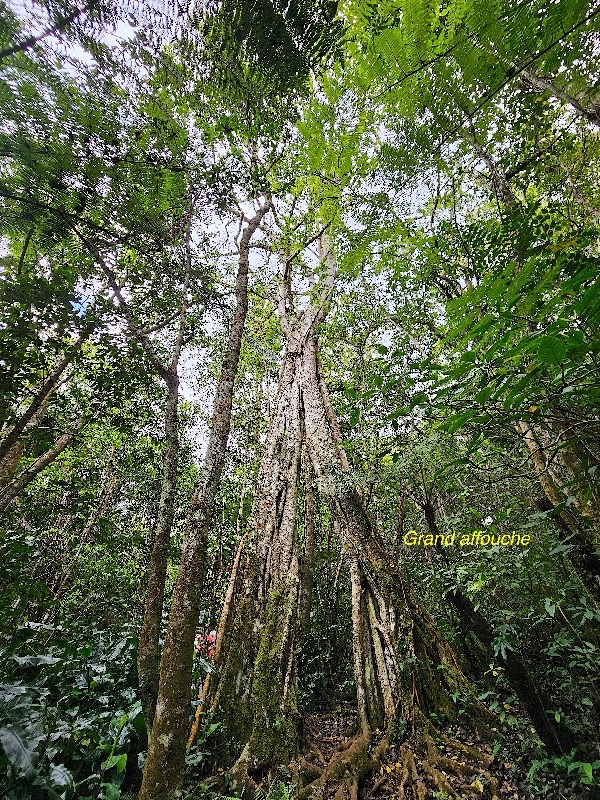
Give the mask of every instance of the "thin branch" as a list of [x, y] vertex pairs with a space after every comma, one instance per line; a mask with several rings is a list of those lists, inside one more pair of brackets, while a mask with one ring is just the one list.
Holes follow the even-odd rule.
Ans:
[[21, 275], [25, 257], [33, 234], [34, 229], [32, 226], [27, 233], [21, 252], [17, 268], [17, 275]]
[[122, 288], [117, 281], [115, 274], [92, 242], [75, 230], [75, 232], [100, 266], [105, 274], [125, 320], [131, 332], [135, 337], [144, 351], [147, 357], [162, 379], [167, 381], [169, 376], [169, 369], [158, 355], [149, 337], [136, 323], [122, 292]]
[[176, 311], [160, 322], [155, 324], [155, 325], [140, 329], [143, 334], [148, 335], [159, 331], [163, 329], [172, 322], [180, 316], [180, 311]]
[[191, 272], [191, 229], [193, 210], [193, 202], [190, 201], [190, 205], [187, 222], [185, 244], [186, 260], [186, 264], [182, 295], [182, 300], [179, 318], [179, 323], [177, 335], [170, 366], [170, 372], [176, 372], [182, 347], [185, 342], [185, 325], [188, 306], [188, 294]]
[[310, 245], [319, 240], [322, 236], [328, 229], [331, 225], [331, 220], [316, 234], [312, 237], [293, 253], [287, 260], [286, 264], [289, 265], [306, 249], [310, 247]]
[[46, 29], [40, 34], [31, 36], [19, 43], [0, 51], [0, 62], [5, 59], [18, 53], [23, 52], [33, 47], [49, 36], [52, 36], [63, 31], [85, 11], [89, 10], [93, 4], [86, 6], [77, 9], [70, 14], [58, 18], [56, 24]]

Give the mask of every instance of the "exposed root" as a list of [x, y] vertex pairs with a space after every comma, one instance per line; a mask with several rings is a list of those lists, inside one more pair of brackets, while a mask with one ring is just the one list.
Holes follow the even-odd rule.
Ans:
[[339, 786], [334, 796], [333, 800], [358, 800], [359, 784], [355, 778], [349, 778]]
[[[363, 733], [348, 741], [344, 740], [336, 748], [332, 740], [327, 738], [329, 763], [322, 764], [323, 752], [314, 742], [307, 745], [307, 755], [298, 762], [298, 771], [307, 783], [299, 791], [299, 800], [357, 800], [362, 795], [368, 800], [383, 800], [392, 796], [398, 800], [427, 800], [436, 792], [443, 793], [450, 800], [469, 798], [473, 800], [503, 800], [514, 797], [514, 785], [508, 794], [508, 784], [502, 774], [502, 767], [491, 754], [477, 746], [476, 741], [465, 744], [424, 725], [416, 736], [399, 746], [390, 743], [386, 737], [380, 737], [374, 744], [372, 732]], [[363, 785], [366, 793], [361, 795]], [[313, 763], [318, 759], [320, 764]]]
[[493, 757], [476, 748], [467, 746], [441, 735], [441, 738], [452, 748], [466, 754], [471, 758], [478, 761], [477, 765], [471, 765], [453, 758], [448, 758], [440, 753], [432, 738], [428, 737], [427, 741], [428, 759], [434, 767], [439, 767], [460, 777], [474, 777], [483, 778], [489, 787], [492, 800], [500, 800], [498, 793], [498, 783], [495, 777], [487, 770], [483, 768], [482, 763], [491, 764]]
[[399, 800], [405, 800], [406, 796], [406, 789], [417, 782], [417, 771], [413, 753], [406, 747], [402, 747], [401, 751], [402, 759], [404, 764], [401, 775], [400, 782], [398, 789], [398, 794]]
[[472, 746], [467, 745], [454, 739], [452, 739], [443, 734], [438, 732], [438, 738], [453, 749], [466, 754], [471, 760], [479, 761], [490, 764], [494, 759], [492, 755]]
[[369, 798], [375, 796], [380, 788], [386, 783], [387, 777], [384, 775], [378, 779], [367, 795]]
[[425, 785], [422, 781], [418, 780], [414, 784], [416, 792], [416, 800], [425, 800], [428, 796], [427, 789]]
[[305, 757], [301, 757], [299, 763], [299, 769], [302, 774], [308, 775], [314, 778], [319, 778], [323, 772], [323, 768], [309, 761]]
[[421, 761], [422, 768], [428, 778], [435, 788], [447, 794], [451, 798], [459, 798], [459, 796], [454, 790], [452, 786], [446, 778], [445, 775], [438, 770], [426, 760]]
[[360, 786], [366, 775], [370, 774], [380, 766], [382, 756], [388, 746], [387, 739], [383, 739], [370, 753], [371, 737], [362, 733], [350, 741], [343, 751], [336, 751], [327, 767], [323, 770], [320, 776], [299, 791], [299, 799], [327, 797], [330, 790], [335, 789], [334, 800], [357, 800]]
[[250, 751], [248, 745], [246, 745], [231, 771], [231, 774], [235, 788], [242, 790], [242, 796], [253, 797], [258, 785], [256, 781], [251, 777], [250, 772], [251, 767], [250, 758]]
[[316, 757], [322, 766], [325, 766], [326, 760], [318, 746], [312, 741], [309, 746], [310, 750]]

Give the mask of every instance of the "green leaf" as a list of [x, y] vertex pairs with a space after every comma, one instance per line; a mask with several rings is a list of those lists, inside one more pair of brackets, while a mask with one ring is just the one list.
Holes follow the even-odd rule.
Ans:
[[59, 787], [65, 787], [72, 788], [73, 784], [73, 778], [71, 773], [64, 764], [52, 764], [50, 772], [50, 780], [53, 785]]
[[560, 544], [551, 551], [550, 551], [549, 555], [553, 555], [563, 553], [567, 553], [573, 550], [574, 545]]
[[544, 602], [544, 606], [547, 612], [550, 616], [550, 617], [554, 617], [556, 609], [556, 604], [549, 598], [545, 598]]
[[52, 656], [44, 655], [36, 656], [32, 655], [22, 656], [13, 655], [13, 659], [21, 666], [29, 666], [52, 665], [59, 663], [60, 659]]
[[559, 366], [564, 361], [568, 346], [566, 341], [550, 336], [543, 336], [539, 341], [537, 351], [539, 359], [546, 364]]
[[109, 756], [101, 765], [102, 770], [108, 770], [116, 766], [118, 773], [122, 772], [125, 768], [127, 759], [127, 754], [116, 754]]
[[140, 706], [138, 706], [130, 713], [129, 718], [131, 723], [136, 733], [141, 740], [146, 736], [147, 728], [145, 719]]
[[26, 740], [23, 734], [17, 733], [14, 729], [4, 728], [0, 728], [0, 742], [8, 759], [12, 766], [16, 768], [18, 772], [26, 776], [30, 776], [35, 773], [35, 765], [37, 760], [37, 756], [34, 751], [35, 747], [42, 737], [39, 737], [32, 742]]
[[111, 783], [103, 783], [102, 785], [103, 791], [102, 796], [103, 800], [120, 800], [121, 796], [120, 789], [115, 785]]

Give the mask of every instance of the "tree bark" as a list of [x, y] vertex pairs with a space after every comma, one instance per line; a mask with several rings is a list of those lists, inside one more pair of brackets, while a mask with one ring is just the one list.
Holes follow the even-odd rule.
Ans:
[[174, 516], [179, 444], [178, 421], [179, 389], [179, 379], [175, 370], [167, 381], [168, 395], [165, 410], [165, 447], [162, 482], [158, 516], [149, 564], [147, 586], [142, 625], [140, 633], [137, 661], [139, 693], [148, 730], [152, 729], [158, 691], [159, 667], [160, 658], [159, 646], [170, 539]]
[[580, 99], [574, 97], [558, 87], [551, 79], [541, 76], [533, 70], [525, 70], [523, 74], [527, 82], [537, 91], [542, 92], [547, 91], [556, 98], [569, 105], [582, 117], [595, 126], [600, 128], [600, 105], [597, 103], [591, 103], [587, 104]]
[[[432, 712], [451, 715], [453, 711], [450, 695], [457, 689], [471, 695], [474, 717], [479, 717], [480, 709], [451, 649], [441, 636], [433, 619], [415, 598], [392, 554], [388, 552], [367, 514], [361, 499], [349, 478], [346, 459], [338, 442], [337, 420], [331, 416], [329, 399], [322, 396], [324, 383], [318, 381], [317, 339], [314, 334], [305, 344], [303, 364], [303, 403], [307, 442], [321, 496], [329, 503], [332, 512], [339, 521], [342, 544], [356, 564], [354, 568], [360, 576], [362, 599], [361, 605], [363, 672], [371, 677], [367, 690], [367, 710], [371, 729], [384, 726], [392, 730], [399, 718], [413, 721]], [[405, 667], [399, 669], [398, 654]]]
[[[238, 543], [229, 581], [222, 608], [217, 629], [213, 658], [213, 664], [219, 664], [221, 660], [221, 653], [223, 649], [224, 638], [232, 608], [232, 604], [236, 587], [237, 577], [246, 536], [242, 534], [242, 519], [246, 489], [245, 484], [241, 493], [236, 531]], [[199, 730], [201, 719], [210, 685], [211, 673], [209, 672], [204, 679], [199, 696], [194, 720], [187, 743], [188, 748], [194, 744]]]
[[272, 206], [270, 197], [248, 223], [240, 239], [238, 267], [236, 282], [236, 306], [214, 402], [210, 435], [201, 475], [192, 497], [186, 524], [182, 553], [160, 665], [159, 687], [153, 726], [139, 800], [170, 800], [182, 781], [190, 711], [193, 646], [205, 569], [206, 547], [213, 503], [224, 462], [229, 434], [235, 378], [237, 374], [242, 338], [248, 306], [247, 298], [250, 239]]
[[305, 470], [304, 491], [304, 537], [301, 570], [300, 617], [301, 628], [304, 634], [308, 633], [310, 629], [310, 618], [314, 580], [315, 521], [315, 502], [312, 471], [310, 467]]
[[[188, 307], [188, 293], [192, 267], [191, 244], [191, 227], [194, 208], [193, 193], [190, 192], [189, 206], [184, 217], [186, 230], [185, 245], [186, 260], [181, 302], [179, 310], [160, 324], [145, 328], [139, 325], [126, 299], [114, 271], [92, 241], [78, 233], [79, 237], [100, 266], [107, 279], [129, 331], [143, 350], [150, 364], [163, 381], [167, 389], [167, 399], [165, 405], [165, 447], [158, 515], [152, 543], [148, 567], [147, 586], [137, 659], [139, 693], [143, 711], [150, 736], [154, 717], [158, 691], [159, 647], [168, 559], [168, 552], [174, 516], [179, 448], [178, 416], [179, 396], [179, 381], [178, 368], [185, 337], [185, 329]], [[178, 317], [178, 324], [176, 337], [169, 363], [162, 358], [150, 337], [150, 333], [155, 332]]]
[[[389, 738], [404, 734], [410, 724], [424, 731], [428, 712], [452, 715], [451, 692], [469, 693], [469, 686], [449, 645], [442, 638], [431, 616], [414, 598], [393, 557], [385, 549], [352, 482], [339, 431], [318, 360], [317, 327], [323, 320], [336, 273], [327, 243], [322, 243], [321, 264], [327, 271], [318, 300], [302, 312], [293, 308], [287, 262], [281, 287], [278, 311], [286, 341], [277, 398], [261, 466], [258, 505], [238, 576], [235, 602], [236, 613], [224, 637], [224, 651], [212, 695], [211, 711], [224, 720], [229, 737], [236, 739], [239, 753], [233, 772], [238, 787], [252, 787], [297, 755], [300, 720], [296, 701], [295, 650], [299, 625], [297, 539], [295, 528], [301, 447], [308, 453], [319, 494], [329, 505], [351, 569], [353, 649], [360, 729], [355, 758], [373, 764], [367, 753], [373, 731], [382, 727]], [[481, 721], [485, 715], [472, 694], [472, 718]]]
[[289, 763], [297, 751], [299, 718], [297, 709], [295, 644], [297, 637], [300, 586], [296, 522], [303, 435], [301, 419], [297, 337], [290, 342], [283, 360], [278, 389], [267, 437], [267, 447], [261, 463], [256, 503], [237, 576], [233, 606], [235, 610], [223, 635], [223, 647], [217, 681], [211, 693], [211, 710], [223, 718], [241, 753], [234, 768], [234, 774], [239, 785], [258, 783], [271, 768]]
[[25, 426], [20, 436], [13, 444], [0, 462], [0, 486], [4, 485], [12, 479], [18, 467], [19, 463], [31, 434], [40, 423], [46, 412], [50, 396], [48, 394], [45, 399], [33, 415]]

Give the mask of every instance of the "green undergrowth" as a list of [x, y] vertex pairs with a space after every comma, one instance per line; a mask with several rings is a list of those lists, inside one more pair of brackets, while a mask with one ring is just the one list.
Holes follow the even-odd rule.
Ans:
[[7, 800], [117, 800], [139, 781], [138, 757], [146, 745], [145, 725], [135, 687], [135, 638], [129, 630], [111, 633], [69, 623], [68, 636], [64, 628], [29, 622], [0, 639], [0, 743], [0, 795]]

